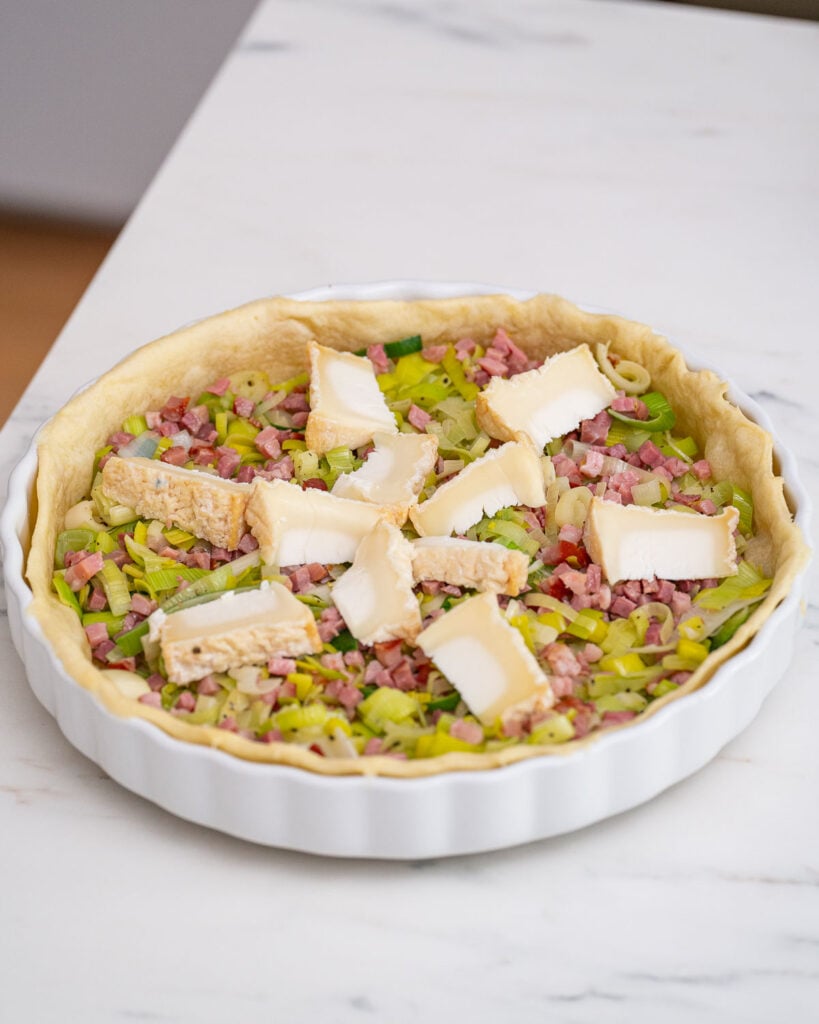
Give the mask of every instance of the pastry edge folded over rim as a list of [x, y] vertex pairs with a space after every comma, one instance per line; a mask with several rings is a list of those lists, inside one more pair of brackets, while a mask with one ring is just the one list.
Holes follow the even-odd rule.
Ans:
[[[612, 315], [587, 313], [561, 297], [542, 295], [520, 302], [500, 294], [438, 300], [305, 302], [281, 298], [261, 300], [212, 317], [142, 346], [70, 401], [39, 433], [35, 507], [37, 511], [26, 573], [35, 598], [29, 608], [68, 674], [118, 716], [148, 719], [176, 739], [217, 748], [246, 760], [292, 766], [327, 775], [431, 776], [445, 772], [494, 768], [533, 757], [570, 755], [616, 731], [635, 727], [670, 703], [702, 687], [729, 658], [746, 646], [790, 589], [797, 574], [808, 563], [809, 551], [786, 503], [782, 479], [775, 474], [772, 437], [725, 398], [728, 386], [710, 371], [689, 371], [681, 354], [649, 327]], [[707, 659], [678, 690], [655, 701], [635, 719], [556, 746], [515, 745], [491, 753], [449, 753], [432, 758], [402, 761], [384, 756], [330, 759], [286, 743], [262, 744], [214, 727], [191, 725], [165, 711], [123, 697], [92, 663], [85, 635], [75, 613], [61, 604], [52, 590], [53, 550], [66, 510], [87, 493], [95, 452], [128, 415], [162, 405], [169, 394], [194, 395], [218, 378], [249, 368], [265, 370], [274, 383], [306, 370], [308, 339], [349, 351], [419, 333], [426, 347], [468, 336], [482, 344], [490, 341], [499, 326], [538, 360], [581, 343], [610, 342], [612, 352], [645, 365], [652, 377], [652, 385], [665, 393], [677, 413], [680, 430], [694, 436], [718, 479], [728, 479], [753, 493], [756, 534], [745, 553], [775, 579], [766, 599], [734, 636]], [[709, 424], [704, 438], [701, 423]]]

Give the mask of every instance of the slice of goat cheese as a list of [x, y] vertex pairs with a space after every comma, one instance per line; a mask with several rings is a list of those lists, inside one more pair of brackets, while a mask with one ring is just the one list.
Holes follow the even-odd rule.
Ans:
[[506, 620], [500, 611], [495, 594], [486, 593], [467, 599], [440, 617], [417, 636], [416, 642], [458, 691], [472, 713], [485, 725], [490, 726], [513, 707], [535, 701], [542, 709], [551, 706], [554, 700], [548, 677], [542, 670], [517, 629]]
[[583, 344], [573, 349], [551, 356], [540, 367], [508, 378], [494, 377], [476, 399], [476, 418], [479, 426], [491, 436], [501, 440], [527, 439], [541, 452], [546, 443], [575, 429], [583, 420], [594, 416], [609, 405], [616, 396], [615, 387], [599, 369], [587, 344]]
[[135, 510], [137, 515], [170, 523], [227, 550], [234, 550], [246, 531], [245, 508], [250, 492], [250, 485], [233, 482], [205, 472], [183, 468], [142, 457], [112, 457], [102, 468], [102, 488], [105, 495]]
[[413, 591], [412, 560], [412, 547], [396, 526], [382, 520], [359, 544], [352, 566], [335, 582], [332, 592], [332, 599], [342, 616], [349, 630], [356, 639], [367, 645], [397, 639], [413, 640], [420, 631], [422, 623], [417, 599]]
[[406, 518], [410, 507], [414, 505], [428, 475], [432, 472], [437, 458], [438, 440], [434, 435], [409, 433], [388, 434], [377, 433], [372, 437], [375, 447], [359, 469], [339, 476], [332, 489], [332, 495], [393, 507], [396, 521], [400, 525]]
[[625, 580], [658, 578], [672, 580], [718, 578], [734, 575], [737, 570], [737, 555], [734, 533], [739, 520], [739, 512], [732, 506], [726, 507], [719, 515], [709, 516], [697, 513], [621, 504], [594, 497], [590, 504], [585, 525], [585, 543], [589, 556], [601, 567], [609, 583]]
[[544, 475], [539, 456], [528, 443], [511, 442], [489, 452], [460, 471], [455, 477], [438, 488], [429, 499], [411, 508], [409, 514], [413, 524], [420, 535], [447, 536], [452, 533], [463, 533], [485, 515], [492, 515], [501, 508], [512, 505], [539, 507], [545, 504]]
[[432, 536], [419, 538], [412, 542], [412, 568], [415, 581], [433, 580], [468, 588], [516, 596], [526, 585], [529, 559], [522, 551], [510, 549], [499, 543], [475, 541], [458, 538]]
[[397, 434], [397, 425], [376, 380], [373, 364], [369, 359], [323, 346], [311, 341], [308, 345], [310, 368], [310, 409], [305, 430], [305, 439], [308, 449], [320, 454], [340, 446], [355, 448], [368, 443], [375, 433]]
[[267, 481], [257, 477], [252, 483], [245, 513], [249, 527], [259, 544], [263, 560], [268, 564], [285, 566], [316, 562], [327, 564], [352, 562], [358, 545], [383, 517], [389, 519], [392, 514], [390, 508], [344, 498], [314, 488], [304, 489], [295, 484], [279, 480]]
[[280, 583], [263, 582], [260, 589], [238, 594], [230, 591], [215, 600], [167, 615], [159, 615], [152, 632], [158, 639], [167, 675], [170, 681], [181, 684], [200, 679], [213, 672], [225, 672], [245, 665], [262, 664], [275, 654], [290, 657], [321, 651], [322, 643], [311, 611]]

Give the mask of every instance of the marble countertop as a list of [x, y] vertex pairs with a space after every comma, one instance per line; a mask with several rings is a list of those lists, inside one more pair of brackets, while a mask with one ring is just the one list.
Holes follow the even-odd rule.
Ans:
[[[819, 490], [815, 393], [819, 364], [814, 334], [819, 223], [819, 27], [810, 24], [646, 3], [511, 0], [507, 3], [269, 0], [261, 5], [0, 436], [0, 487], [40, 423], [89, 378], [138, 345], [181, 324], [258, 296], [334, 282], [411, 278], [480, 281], [556, 292], [651, 323], [730, 375], [768, 410], [783, 441], [796, 452], [809, 491]], [[28, 688], [3, 615], [0, 621], [0, 868], [0, 1020], [51, 1022], [280, 1020], [417, 1022], [423, 1020], [631, 1022], [815, 1020], [819, 994], [819, 688], [819, 596], [815, 582], [791, 669], [751, 726], [702, 771], [641, 808], [571, 835], [504, 852], [425, 863], [333, 861], [253, 846], [182, 822], [122, 789], [70, 746]]]

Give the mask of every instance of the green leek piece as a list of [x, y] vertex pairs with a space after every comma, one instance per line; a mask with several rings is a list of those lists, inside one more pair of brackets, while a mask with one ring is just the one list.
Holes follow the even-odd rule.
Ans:
[[255, 403], [261, 400], [270, 391], [270, 382], [266, 372], [258, 370], [246, 370], [233, 373], [229, 376], [231, 388], [234, 394], [251, 400]]
[[58, 535], [55, 550], [55, 568], [65, 568], [65, 555], [70, 552], [91, 551], [96, 541], [96, 531], [84, 528], [77, 528], [63, 531]]
[[734, 634], [739, 628], [750, 616], [752, 612], [753, 608], [749, 606], [740, 609], [736, 612], [711, 635], [711, 649], [713, 650], [725, 644]]
[[631, 691], [624, 691], [620, 693], [605, 695], [594, 700], [597, 711], [601, 713], [608, 711], [633, 711], [638, 713], [647, 707], [648, 699], [641, 694]]
[[65, 570], [59, 570], [53, 574], [52, 583], [53, 587], [61, 603], [75, 611], [78, 616], [82, 616], [82, 609], [78, 598], [65, 581], [64, 576]]
[[446, 696], [429, 702], [426, 707], [426, 711], [434, 711], [438, 710], [448, 712], [454, 711], [458, 706], [461, 700], [460, 694], [456, 691]]
[[363, 721], [371, 728], [377, 731], [382, 731], [386, 722], [402, 722], [416, 714], [419, 708], [418, 701], [404, 692], [390, 687], [379, 687], [368, 697], [358, 705], [358, 711]]
[[192, 583], [208, 575], [210, 571], [198, 567], [179, 565], [178, 563], [171, 567], [146, 572], [145, 582], [152, 591], [159, 592], [171, 589], [176, 590], [181, 579]]
[[84, 612], [82, 616], [82, 624], [84, 628], [89, 625], [99, 622], [104, 623], [107, 627], [109, 638], [114, 638], [116, 634], [122, 629], [122, 624], [124, 619], [124, 615], [115, 615], [110, 612]]
[[292, 732], [313, 727], [323, 726], [331, 714], [328, 707], [320, 703], [314, 703], [305, 706], [293, 705], [283, 709], [276, 713], [271, 720], [275, 727], [284, 732]]
[[420, 352], [422, 348], [422, 339], [420, 335], [414, 335], [384, 345], [384, 352], [389, 359], [396, 360], [416, 352]]
[[442, 365], [452, 385], [465, 400], [473, 402], [480, 389], [478, 385], [467, 379], [462, 363], [457, 358], [454, 347], [450, 346], [447, 351], [442, 361]]
[[667, 431], [665, 435], [665, 443], [659, 447], [663, 450], [668, 449], [667, 454], [677, 457], [686, 462], [692, 462], [698, 454], [698, 447], [696, 442], [693, 437], [689, 436], [683, 437], [676, 437]]
[[742, 534], [747, 536], [752, 533], [753, 519], [753, 500], [749, 492], [735, 485], [732, 485], [732, 496], [731, 503], [736, 507], [739, 512], [739, 529]]
[[679, 684], [674, 683], [668, 679], [661, 679], [657, 684], [653, 691], [652, 696], [654, 699], [658, 699], [663, 696], [676, 690], [679, 688]]
[[[611, 424], [605, 443], [609, 447], [622, 443], [630, 453], [637, 451], [645, 441], [649, 439], [651, 435], [649, 431], [614, 420]], [[562, 442], [562, 437], [555, 442], [550, 442], [551, 446], [557, 443], [559, 452]], [[636, 423], [640, 421], [632, 421]]]
[[646, 666], [639, 655], [632, 652], [617, 655], [611, 654], [602, 658], [599, 663], [599, 667], [605, 672], [613, 672], [619, 676], [631, 676], [636, 675], [644, 671]]
[[675, 414], [664, 395], [659, 392], [650, 392], [639, 397], [647, 407], [649, 412], [649, 418], [644, 421], [610, 409], [606, 410], [612, 418], [624, 423], [632, 425], [639, 430], [653, 432], [670, 430], [674, 427], [676, 420]]
[[126, 633], [123, 634], [116, 638], [116, 644], [126, 656], [134, 656], [142, 653], [142, 639], [149, 631], [149, 622], [145, 620]]
[[[236, 578], [231, 570], [231, 562], [211, 571], [198, 570], [202, 575], [183, 590], [178, 592], [170, 597], [159, 606], [167, 615], [183, 607], [195, 598], [200, 598], [205, 595], [216, 595], [234, 587]], [[194, 567], [180, 567], [179, 572], [183, 568], [187, 568], [190, 572]]]
[[122, 430], [137, 437], [148, 430], [147, 422], [144, 416], [140, 415], [133, 415], [126, 418], [122, 424]]
[[555, 714], [535, 727], [526, 741], [531, 744], [538, 744], [542, 745], [555, 744], [566, 742], [574, 738], [575, 730], [571, 721], [566, 715]]
[[111, 560], [105, 560], [101, 570], [95, 575], [101, 583], [107, 599], [110, 611], [115, 615], [124, 615], [130, 610], [131, 596], [129, 591], [127, 578], [120, 568]]
[[340, 446], [327, 451], [325, 457], [331, 471], [337, 474], [351, 472], [355, 466], [355, 455], [349, 447]]
[[358, 649], [358, 642], [346, 628], [330, 641], [330, 645], [337, 651], [346, 652], [352, 651]]
[[483, 744], [474, 745], [445, 733], [437, 732], [430, 734], [423, 734], [418, 737], [415, 749], [415, 756], [419, 758], [433, 757], [453, 752], [479, 752], [483, 750]]
[[727, 577], [715, 588], [702, 589], [695, 597], [693, 602], [701, 608], [708, 610], [721, 610], [737, 600], [746, 600], [759, 597], [765, 594], [772, 584], [772, 579], [765, 579], [758, 570], [748, 562], [739, 562], [738, 570], [735, 576]]
[[164, 536], [168, 544], [181, 550], [187, 551], [196, 542], [197, 538], [192, 534], [186, 531], [176, 527], [164, 530]]
[[604, 640], [608, 632], [608, 625], [603, 619], [603, 613], [595, 609], [583, 609], [577, 613], [576, 618], [565, 628], [568, 633], [583, 640], [596, 644]]
[[515, 523], [494, 519], [487, 523], [486, 530], [487, 538], [503, 540], [508, 541], [510, 545], [531, 557], [539, 550], [539, 543], [530, 536], [525, 528]]

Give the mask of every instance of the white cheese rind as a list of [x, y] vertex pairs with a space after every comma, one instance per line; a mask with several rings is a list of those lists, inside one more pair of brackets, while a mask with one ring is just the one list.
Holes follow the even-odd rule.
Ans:
[[395, 521], [399, 526], [405, 521], [410, 507], [414, 505], [428, 475], [432, 472], [437, 458], [438, 440], [434, 435], [400, 433], [392, 435], [378, 433], [373, 436], [374, 448], [360, 468], [337, 478], [331, 493], [337, 496], [392, 507]]
[[609, 405], [616, 394], [614, 386], [599, 369], [587, 344], [548, 358], [541, 367], [508, 378], [494, 377], [487, 386], [476, 398], [476, 418], [478, 423], [490, 436], [503, 440], [527, 439], [541, 452], [546, 443], [576, 428], [583, 420], [594, 416]]
[[499, 543], [474, 541], [465, 539], [445, 537], [422, 537], [412, 542], [412, 567], [415, 581], [435, 580], [463, 587], [515, 596], [526, 586], [529, 559], [523, 552], [509, 549]]
[[202, 678], [212, 672], [225, 672], [244, 665], [263, 664], [273, 655], [294, 656], [321, 651], [322, 643], [311, 611], [279, 583], [268, 583], [255, 591], [239, 594], [230, 592], [216, 600], [168, 615], [158, 625], [159, 641], [167, 676], [172, 682], [185, 683]]
[[631, 505], [620, 505], [595, 496], [590, 504], [585, 526], [585, 545], [592, 560], [600, 565], [608, 581], [614, 583], [623, 580], [659, 578], [671, 580], [717, 578], [733, 575], [737, 570], [737, 555], [734, 534], [740, 515], [732, 505], [716, 516]]
[[281, 566], [318, 562], [325, 564], [352, 562], [358, 545], [382, 518], [390, 518], [391, 510], [377, 505], [345, 499], [317, 489], [303, 489], [297, 485], [280, 480], [266, 481], [258, 477], [253, 481], [245, 513], [249, 527], [259, 544], [263, 561]]
[[309, 449], [320, 454], [339, 446], [355, 448], [368, 443], [376, 432], [397, 434], [397, 425], [376, 380], [373, 365], [369, 359], [325, 347], [311, 341], [308, 345], [310, 368], [310, 409], [305, 430], [305, 440]]
[[503, 618], [494, 594], [486, 593], [468, 599], [437, 619], [416, 638], [416, 642], [458, 691], [472, 713], [489, 727], [509, 708], [537, 698], [540, 707], [550, 707], [554, 700], [548, 678], [526, 646], [519, 632]]
[[382, 520], [360, 543], [352, 565], [336, 582], [332, 591], [332, 599], [353, 636], [366, 645], [397, 639], [413, 640], [421, 629], [422, 622], [418, 602], [413, 592], [412, 559], [412, 546], [395, 526]]
[[251, 486], [223, 479], [207, 473], [166, 464], [159, 461], [140, 457], [125, 458], [113, 457], [102, 468], [102, 487], [105, 495], [135, 510], [139, 516], [171, 523], [218, 546], [231, 550], [235, 549], [246, 530], [245, 509]]
[[462, 470], [451, 480], [439, 487], [428, 500], [410, 509], [410, 517], [418, 533], [422, 536], [432, 535], [447, 536], [452, 533], [463, 533], [485, 515], [491, 515], [499, 509], [510, 505], [524, 505], [539, 507], [545, 504], [545, 493], [543, 471], [539, 457], [528, 443], [511, 442], [489, 452]]

